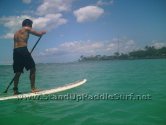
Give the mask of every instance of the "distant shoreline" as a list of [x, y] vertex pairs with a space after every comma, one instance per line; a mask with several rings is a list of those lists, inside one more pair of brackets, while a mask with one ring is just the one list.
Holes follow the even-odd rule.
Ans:
[[[115, 61], [128, 60], [132, 60], [130, 61], [135, 60], [149, 60], [156, 59], [154, 60], [161, 59], [166, 59], [166, 57], [164, 58], [141, 58], [137, 59], [139, 58], [135, 59], [116, 59], [102, 60], [85, 60], [87, 61], [83, 60], [85, 61], [79, 61], [81, 60], [71, 62], [59, 63], [54, 62], [56, 63], [53, 62], [49, 63], [36, 63], [36, 65], [40, 65], [51, 64], [58, 64], [56, 65], [61, 64], [66, 64], [73, 63], [86, 62], [91, 62], [95, 61], [93, 62], [106, 61]], [[12, 64], [0, 64], [0, 66], [12, 66]]]
[[120, 59], [122, 58], [110, 59], [95, 59], [97, 60], [93, 59], [82, 60], [78, 60], [78, 62], [82, 62], [93, 61], [110, 61], [123, 60], [146, 60], [159, 59], [166, 59], [166, 57], [157, 57], [155, 58], [126, 58]]
[[104, 55], [86, 56], [81, 55], [79, 60], [78, 60], [79, 62], [86, 61], [94, 61], [109, 60], [133, 60], [148, 59], [166, 59], [166, 47], [164, 47], [157, 49], [153, 46], [146, 46], [144, 49], [140, 50], [133, 51], [126, 54], [117, 52], [112, 55], [108, 56]]

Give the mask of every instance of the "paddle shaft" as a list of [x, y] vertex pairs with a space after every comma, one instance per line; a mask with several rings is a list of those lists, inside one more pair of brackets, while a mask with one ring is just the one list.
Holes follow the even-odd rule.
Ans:
[[36, 47], [42, 36], [41, 35], [33, 47], [30, 53], [32, 53], [35, 47]]
[[[39, 42], [42, 36], [41, 35], [35, 44], [30, 52], [30, 54], [31, 54]], [[8, 93], [7, 92], [9, 88], [13, 82], [15, 78], [15, 75], [9, 84], [4, 92], [4, 93]]]

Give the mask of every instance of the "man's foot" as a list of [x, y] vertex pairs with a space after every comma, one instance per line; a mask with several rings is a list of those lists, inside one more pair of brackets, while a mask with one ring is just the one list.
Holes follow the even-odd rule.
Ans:
[[18, 95], [23, 93], [16, 91], [15, 92], [14, 90], [14, 95]]
[[34, 93], [41, 91], [39, 90], [35, 88], [36, 89], [32, 89], [31, 92]]
[[15, 87], [13, 88], [14, 94], [15, 95], [21, 94], [23, 93], [19, 92], [17, 87]]

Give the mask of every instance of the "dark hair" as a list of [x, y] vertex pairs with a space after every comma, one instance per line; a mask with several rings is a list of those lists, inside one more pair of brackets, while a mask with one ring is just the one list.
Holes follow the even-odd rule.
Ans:
[[33, 21], [29, 19], [25, 19], [22, 23], [22, 27], [27, 26], [32, 27]]

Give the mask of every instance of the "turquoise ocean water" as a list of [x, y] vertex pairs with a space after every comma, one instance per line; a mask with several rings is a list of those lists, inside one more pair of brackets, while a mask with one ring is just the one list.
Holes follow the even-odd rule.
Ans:
[[[60, 86], [72, 82], [85, 78], [87, 79], [87, 83], [74, 89], [50, 95], [56, 97], [60, 96], [69, 98], [56, 99], [15, 100], [0, 101], [0, 125], [72, 125], [166, 125], [166, 59], [158, 59], [156, 60], [134, 60], [112, 61], [86, 62], [59, 64], [37, 64], [36, 86], [41, 89], [47, 89]], [[2, 93], [13, 77], [12, 66], [4, 66], [0, 65], [0, 97], [7, 96]], [[21, 91], [26, 92], [30, 91], [29, 74], [25, 71], [20, 80], [19, 89]], [[9, 90], [8, 95], [12, 95], [12, 86]]]

